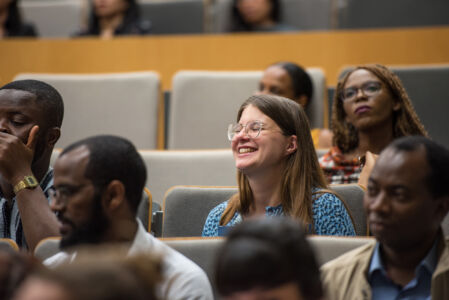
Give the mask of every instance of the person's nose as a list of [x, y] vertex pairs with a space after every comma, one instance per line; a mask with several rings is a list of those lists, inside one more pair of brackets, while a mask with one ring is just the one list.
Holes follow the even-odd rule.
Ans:
[[368, 196], [369, 198], [369, 209], [374, 212], [381, 214], [388, 214], [391, 210], [391, 203], [388, 198], [385, 191], [380, 191], [374, 196]]
[[51, 196], [50, 206], [51, 210], [55, 213], [57, 214], [62, 212], [64, 208], [64, 203], [53, 196], [52, 198]]
[[235, 141], [235, 142], [239, 140], [246, 139], [244, 140], [249, 139], [249, 137], [246, 131], [246, 127], [244, 127], [244, 129], [243, 127], [241, 131], [234, 135], [236, 136], [233, 137], [233, 141]]
[[356, 91], [356, 94], [355, 101], [366, 100], [367, 100], [368, 97], [367, 96], [364, 92], [362, 88], [358, 88]]
[[7, 120], [5, 119], [0, 119], [0, 132], [5, 133], [11, 134], [9, 133], [11, 133], [9, 128], [7, 124]]

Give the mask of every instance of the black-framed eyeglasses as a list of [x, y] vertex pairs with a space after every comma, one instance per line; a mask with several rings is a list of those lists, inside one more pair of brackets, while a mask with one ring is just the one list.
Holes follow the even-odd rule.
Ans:
[[65, 185], [58, 187], [53, 186], [48, 189], [48, 193], [51, 200], [54, 201], [58, 200], [59, 201], [65, 201], [79, 192], [82, 188], [86, 186], [86, 184], [76, 185], [78, 186], [69, 185]]
[[367, 96], [373, 96], [377, 94], [381, 91], [382, 87], [382, 83], [375, 81], [365, 82], [361, 87], [350, 87], [343, 90], [341, 97], [342, 102], [352, 101], [356, 98], [359, 91], [360, 90]]
[[234, 137], [238, 134], [243, 130], [248, 137], [253, 138], [257, 138], [260, 134], [261, 130], [263, 130], [264, 126], [263, 122], [257, 121], [251, 121], [244, 125], [238, 123], [236, 124], [229, 124], [227, 133], [229, 141], [232, 141]]

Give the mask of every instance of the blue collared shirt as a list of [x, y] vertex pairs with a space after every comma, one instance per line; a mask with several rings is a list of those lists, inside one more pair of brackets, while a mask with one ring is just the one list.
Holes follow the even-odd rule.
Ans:
[[396, 284], [389, 278], [387, 274], [381, 258], [379, 242], [376, 244], [369, 268], [368, 277], [372, 292], [372, 300], [383, 300], [387, 299], [408, 300], [431, 300], [431, 283], [432, 275], [436, 268], [438, 262], [437, 251], [437, 241], [435, 241], [431, 249], [415, 269], [415, 276], [406, 286], [402, 287]]

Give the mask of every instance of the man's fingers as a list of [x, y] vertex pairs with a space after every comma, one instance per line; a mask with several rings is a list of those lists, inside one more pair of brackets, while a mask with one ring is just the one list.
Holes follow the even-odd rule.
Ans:
[[39, 126], [38, 125], [34, 125], [30, 131], [28, 138], [28, 140], [26, 146], [29, 148], [34, 151], [35, 148], [37, 143], [37, 139], [39, 128]]

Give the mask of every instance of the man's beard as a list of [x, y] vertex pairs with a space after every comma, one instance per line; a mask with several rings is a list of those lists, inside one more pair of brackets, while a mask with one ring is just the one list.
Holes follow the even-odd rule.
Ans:
[[[73, 231], [67, 236], [63, 237], [60, 242], [60, 249], [65, 250], [68, 248], [75, 246], [79, 246], [83, 244], [99, 244], [104, 235], [104, 234], [110, 223], [103, 211], [101, 201], [101, 193], [96, 190], [94, 195], [93, 200], [92, 208], [90, 217], [86, 223], [79, 226], [74, 225], [73, 223], [67, 220], [72, 226]], [[65, 219], [62, 217], [63, 221]]]

